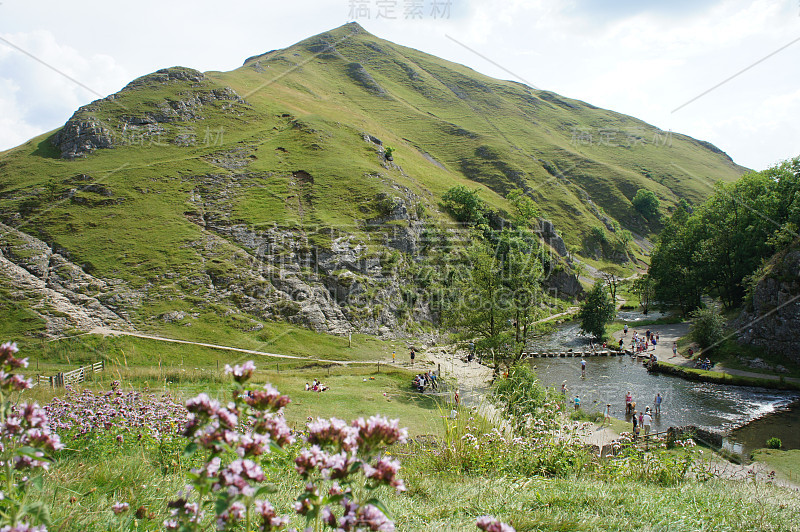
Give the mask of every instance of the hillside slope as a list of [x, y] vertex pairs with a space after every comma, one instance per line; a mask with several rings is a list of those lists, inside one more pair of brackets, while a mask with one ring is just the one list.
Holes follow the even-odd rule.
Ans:
[[[60, 256], [97, 283], [84, 283], [89, 296], [132, 327], [162, 327], [165, 323], [189, 325], [210, 315], [221, 315], [245, 333], [258, 331], [262, 319], [282, 319], [339, 334], [353, 329], [386, 334], [436, 320], [419, 288], [427, 286], [438, 261], [466, 237], [450, 227], [437, 202], [448, 189], [459, 184], [478, 189], [482, 198], [502, 216], [508, 206], [504, 196], [513, 188], [522, 188], [539, 206], [547, 238], [562, 254], [566, 248], [552, 229], [553, 225], [569, 246], [580, 246], [595, 226], [614, 233], [623, 227], [643, 236], [651, 230], [629, 202], [640, 187], [655, 191], [664, 209], [683, 198], [695, 203], [708, 196], [715, 181], [736, 179], [744, 170], [711, 144], [657, 129], [637, 119], [513, 82], [497, 80], [427, 54], [384, 41], [352, 23], [285, 48], [252, 57], [234, 72], [203, 72], [176, 66], [134, 80], [119, 92], [80, 108], [64, 127], [0, 154], [0, 219], [18, 232], [0, 231], [0, 253], [23, 269], [34, 241], [48, 248], [44, 256]], [[0, 294], [8, 301], [26, 301], [26, 291], [9, 279], [2, 280]], [[395, 149], [393, 162], [384, 157], [387, 145]]]

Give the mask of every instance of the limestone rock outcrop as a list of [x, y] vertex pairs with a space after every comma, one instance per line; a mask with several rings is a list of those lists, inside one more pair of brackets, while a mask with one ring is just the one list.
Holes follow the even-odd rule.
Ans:
[[796, 361], [800, 361], [800, 341], [797, 336], [800, 326], [800, 240], [797, 240], [791, 248], [775, 257], [769, 266], [766, 273], [756, 285], [752, 294], [752, 302], [746, 306], [736, 323], [736, 328], [741, 330], [739, 337], [740, 342], [764, 348], [770, 352], [783, 355]]

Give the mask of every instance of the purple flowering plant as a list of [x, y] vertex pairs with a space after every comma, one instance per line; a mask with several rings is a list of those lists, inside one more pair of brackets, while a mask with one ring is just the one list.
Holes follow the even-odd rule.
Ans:
[[181, 433], [188, 417], [188, 412], [184, 406], [176, 402], [168, 395], [145, 394], [135, 391], [123, 391], [119, 381], [113, 381], [109, 391], [97, 392], [87, 389], [77, 391], [68, 387], [64, 398], [53, 398], [44, 408], [50, 419], [52, 428], [57, 432], [63, 441], [69, 443], [69, 452], [107, 457], [115, 455], [132, 448], [138, 448], [149, 454], [157, 456], [163, 473], [183, 469], [182, 450], [186, 443]]
[[360, 418], [349, 424], [339, 419], [317, 419], [309, 422], [307, 426], [306, 446], [295, 460], [295, 469], [307, 484], [295, 503], [295, 511], [306, 518], [308, 524], [316, 530], [326, 527], [343, 531], [361, 530], [394, 531], [394, 526], [384, 505], [373, 493], [381, 486], [388, 486], [399, 492], [405, 491], [405, 485], [398, 475], [400, 463], [384, 454], [385, 447], [397, 443], [404, 443], [407, 438], [407, 430], [399, 427], [397, 420], [391, 420], [375, 415], [366, 420]]
[[259, 388], [248, 383], [256, 367], [251, 361], [239, 366], [225, 368], [233, 377], [233, 388], [230, 402], [223, 404], [203, 393], [187, 401], [186, 408], [189, 413], [183, 434], [191, 440], [183, 453], [187, 458], [201, 452], [204, 459], [200, 467], [192, 469], [187, 475], [189, 483], [176, 499], [168, 503], [171, 515], [163, 523], [167, 530], [200, 531], [206, 513], [211, 510], [216, 519], [217, 530], [229, 530], [244, 525], [246, 530], [283, 530], [288, 524], [288, 517], [279, 516], [271, 505], [263, 496], [274, 489], [265, 483], [266, 476], [260, 463], [263, 455], [275, 451], [280, 451], [295, 440], [283, 416], [283, 409], [290, 400], [268, 384]]
[[[30, 381], [13, 372], [28, 365], [27, 358], [17, 358], [18, 347], [13, 343], [5, 343], [0, 346], [0, 530], [9, 532], [18, 530], [45, 531], [49, 520], [49, 509], [40, 501], [29, 501], [29, 494], [33, 486], [41, 490], [42, 480], [41, 472], [49, 468], [52, 453], [64, 448], [58, 435], [51, 430], [47, 414], [37, 403], [12, 403], [13, 396], [32, 386]], [[31, 520], [42, 524], [31, 526]]]
[[[192, 531], [202, 529], [206, 513], [213, 514], [218, 530], [232, 530], [243, 526], [245, 530], [271, 531], [287, 529], [290, 515], [280, 515], [264, 496], [274, 490], [266, 481], [268, 477], [262, 468], [264, 455], [271, 452], [281, 453], [296, 440], [283, 418], [283, 409], [291, 400], [268, 384], [260, 388], [248, 383], [256, 366], [249, 362], [225, 369], [233, 378], [232, 400], [224, 405], [203, 393], [185, 403], [190, 415], [184, 433], [191, 440], [186, 449], [187, 455], [203, 452], [205, 457], [202, 466], [188, 473], [189, 484], [169, 505], [172, 514], [163, 524], [169, 530]], [[339, 419], [313, 420], [308, 423], [304, 446], [294, 461], [294, 468], [306, 484], [294, 505], [295, 513], [305, 518], [311, 530], [330, 528], [345, 531], [362, 529], [394, 531], [394, 525], [387, 515], [384, 505], [372, 495], [379, 486], [389, 486], [400, 492], [406, 489], [398, 476], [399, 462], [382, 455], [387, 445], [405, 442], [408, 433], [393, 420], [374, 415], [367, 420], [359, 419], [349, 424]]]

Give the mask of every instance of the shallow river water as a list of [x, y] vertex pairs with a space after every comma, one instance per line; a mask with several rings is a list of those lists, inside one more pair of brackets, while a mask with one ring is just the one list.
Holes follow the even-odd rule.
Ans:
[[[767, 439], [773, 436], [781, 438], [784, 448], [800, 448], [800, 396], [796, 393], [756, 388], [693, 382], [667, 375], [648, 373], [641, 363], [628, 356], [614, 357], [587, 357], [586, 378], [581, 376], [580, 357], [529, 359], [543, 384], [557, 389], [566, 381], [569, 398], [580, 395], [582, 409], [589, 412], [602, 411], [606, 404], [611, 404], [612, 416], [625, 420], [625, 394], [630, 390], [639, 410], [649, 405], [652, 411], [656, 392], [663, 396], [662, 413], [654, 417], [654, 431], [663, 430], [671, 426], [694, 425], [725, 432], [729, 436], [725, 446], [746, 456], [753, 450], [764, 446]], [[530, 349], [582, 349], [587, 343], [587, 339], [578, 335], [578, 325], [568, 324], [558, 328], [555, 332], [530, 343]]]

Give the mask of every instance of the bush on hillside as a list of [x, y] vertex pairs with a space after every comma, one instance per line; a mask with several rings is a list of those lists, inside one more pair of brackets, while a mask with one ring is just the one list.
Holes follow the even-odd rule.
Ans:
[[658, 211], [660, 203], [656, 196], [652, 191], [645, 189], [639, 189], [632, 200], [632, 204], [637, 211], [648, 220], [652, 220], [658, 218]]

